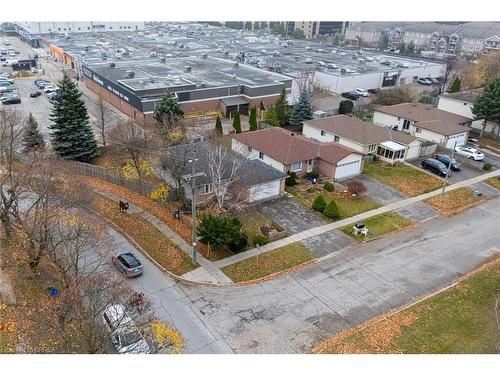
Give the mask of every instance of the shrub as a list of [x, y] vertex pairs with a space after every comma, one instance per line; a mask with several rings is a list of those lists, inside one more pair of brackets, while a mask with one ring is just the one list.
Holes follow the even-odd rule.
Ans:
[[484, 162], [483, 169], [484, 171], [488, 171], [492, 169], [492, 164], [491, 164], [487, 162], [485, 164]]
[[315, 211], [322, 212], [324, 211], [327, 205], [325, 200], [323, 196], [322, 195], [318, 195], [320, 196], [317, 196], [312, 205], [312, 207]]
[[252, 237], [252, 242], [255, 247], [257, 245], [262, 246], [266, 244], [269, 243], [269, 239], [265, 235], [259, 234], [256, 235]]
[[313, 179], [315, 178], [316, 180], [319, 176], [319, 172], [317, 170], [313, 169], [312, 171], [307, 174], [309, 178]]
[[297, 183], [297, 176], [295, 172], [288, 172], [288, 176], [285, 181], [286, 186], [295, 186]]
[[359, 194], [366, 191], [366, 188], [362, 182], [357, 180], [352, 180], [347, 183], [347, 187], [348, 191], [352, 194]]
[[340, 215], [338, 207], [335, 201], [336, 200], [331, 200], [324, 210], [323, 213], [326, 217], [333, 219], [336, 219], [340, 217]]
[[350, 100], [342, 100], [341, 102], [340, 100], [338, 112], [340, 114], [347, 114], [352, 112], [354, 107], [354, 103]]
[[334, 184], [332, 182], [328, 181], [326, 181], [323, 186], [325, 190], [329, 192], [333, 192], [334, 190]]
[[241, 223], [237, 218], [226, 216], [215, 216], [210, 214], [202, 215], [198, 228], [197, 234], [201, 237], [200, 242], [207, 244], [216, 249], [221, 249], [225, 248], [231, 251], [236, 252], [242, 251], [246, 246], [248, 242], [247, 235], [243, 232]]

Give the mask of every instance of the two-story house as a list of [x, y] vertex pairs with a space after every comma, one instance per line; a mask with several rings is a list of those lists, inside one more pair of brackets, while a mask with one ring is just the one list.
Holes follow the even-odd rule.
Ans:
[[374, 124], [383, 127], [389, 127], [395, 130], [405, 132], [420, 139], [440, 144], [448, 148], [453, 148], [455, 144], [458, 146], [465, 144], [467, 140], [472, 119], [441, 110], [429, 105], [420, 103], [403, 103], [397, 105], [377, 107], [374, 112], [374, 116], [373, 120]]

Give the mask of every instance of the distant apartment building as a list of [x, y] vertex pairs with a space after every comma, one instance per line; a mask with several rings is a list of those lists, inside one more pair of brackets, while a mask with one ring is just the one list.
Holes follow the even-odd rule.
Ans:
[[307, 38], [313, 38], [321, 35], [322, 36], [328, 35], [343, 34], [346, 28], [347, 22], [337, 21], [295, 21], [294, 24], [294, 29], [302, 30]]
[[18, 25], [29, 33], [41, 35], [55, 33], [81, 33], [125, 31], [140, 31], [145, 30], [145, 22], [143, 21], [136, 22], [96, 21], [70, 22], [51, 22], [45, 21], [43, 22], [30, 21], [26, 22], [17, 22]]
[[500, 22], [467, 22], [455, 24], [432, 22], [354, 22], [349, 24], [345, 34], [346, 44], [357, 46], [377, 47], [382, 39], [387, 36], [387, 48], [397, 49], [401, 43], [409, 44], [413, 43], [416, 49], [420, 48], [424, 50], [439, 53], [458, 55], [465, 55], [482, 54], [500, 50]]

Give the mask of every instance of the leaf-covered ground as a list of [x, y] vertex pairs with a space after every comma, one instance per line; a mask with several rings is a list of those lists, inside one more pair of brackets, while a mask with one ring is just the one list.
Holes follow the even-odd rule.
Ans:
[[500, 177], [492, 177], [488, 179], [485, 182], [499, 190], [500, 190]]
[[474, 204], [485, 199], [482, 197], [476, 197], [471, 189], [467, 188], [461, 188], [444, 193], [443, 197], [440, 195], [435, 196], [427, 200], [426, 203], [437, 209], [442, 215], [451, 215], [469, 207]]

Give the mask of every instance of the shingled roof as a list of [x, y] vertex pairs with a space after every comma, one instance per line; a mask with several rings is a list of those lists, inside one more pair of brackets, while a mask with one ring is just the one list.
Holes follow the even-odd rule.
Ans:
[[483, 93], [483, 88], [478, 88], [480, 89], [474, 89], [462, 91], [454, 93], [447, 93], [440, 95], [440, 97], [445, 98], [455, 99], [456, 100], [469, 103], [474, 103], [477, 98]]
[[367, 145], [374, 144], [389, 140], [393, 140], [407, 145], [416, 140], [416, 138], [398, 131], [394, 131], [374, 125], [356, 118], [344, 115], [336, 115], [338, 116], [327, 117], [319, 119], [305, 121], [304, 124], [315, 128], [324, 130], [339, 136], [363, 145]]

